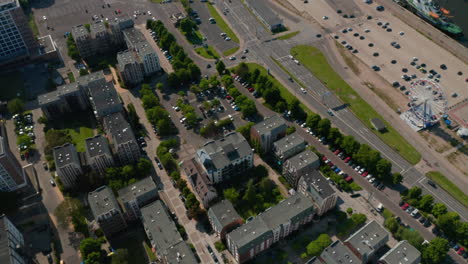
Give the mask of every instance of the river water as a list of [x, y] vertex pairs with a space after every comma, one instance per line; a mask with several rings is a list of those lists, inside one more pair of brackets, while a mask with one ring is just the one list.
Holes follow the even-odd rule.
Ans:
[[468, 0], [435, 0], [440, 6], [450, 11], [450, 15], [453, 16], [452, 21], [463, 29], [464, 36], [458, 39], [458, 41], [468, 48]]

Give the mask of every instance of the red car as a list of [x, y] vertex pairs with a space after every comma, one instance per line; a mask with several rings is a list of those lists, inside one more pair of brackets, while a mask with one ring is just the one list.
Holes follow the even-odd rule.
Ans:
[[363, 173], [362, 176], [365, 177], [369, 174], [368, 173], [367, 171]]
[[249, 88], [248, 91], [250, 92], [254, 92], [254, 88]]
[[228, 100], [231, 100], [233, 98], [229, 95], [228, 94], [225, 98]]
[[344, 160], [345, 163], [348, 163], [351, 159], [351, 157], [346, 157]]
[[346, 177], [348, 178], [345, 178], [346, 183], [347, 182], [350, 182], [354, 179], [350, 176]]
[[323, 159], [321, 160], [326, 161], [327, 159], [327, 157], [325, 156], [321, 158]]
[[331, 162], [330, 161], [327, 165], [331, 167], [333, 167], [335, 165]]
[[406, 210], [409, 206], [408, 202], [407, 204], [406, 202], [401, 208], [401, 209]]
[[333, 153], [336, 155], [337, 155], [342, 151], [338, 150], [337, 150]]
[[465, 249], [463, 247], [459, 247], [461, 248], [457, 251], [457, 254], [462, 255], [464, 253]]

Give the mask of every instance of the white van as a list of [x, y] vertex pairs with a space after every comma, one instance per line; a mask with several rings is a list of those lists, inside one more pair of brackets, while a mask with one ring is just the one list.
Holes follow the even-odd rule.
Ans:
[[383, 206], [382, 202], [381, 204], [380, 202], [376, 209], [378, 212], [382, 212], [384, 207]]

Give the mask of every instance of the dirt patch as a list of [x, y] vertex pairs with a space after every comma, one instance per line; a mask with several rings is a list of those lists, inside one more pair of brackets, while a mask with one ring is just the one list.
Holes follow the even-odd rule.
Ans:
[[348, 67], [353, 71], [353, 73], [359, 76], [360, 74], [360, 72], [359, 68], [356, 64], [352, 56], [348, 53], [347, 49], [346, 49], [336, 41], [335, 40], [335, 44], [340, 54], [343, 58]]
[[453, 165], [461, 171], [462, 171], [465, 176], [468, 176], [468, 165], [466, 161], [466, 155], [461, 152], [457, 150], [458, 151], [453, 152], [446, 156], [447, 160]]
[[446, 142], [443, 138], [436, 136], [429, 131], [424, 130], [420, 132], [421, 137], [427, 142], [429, 142], [428, 147], [433, 149], [439, 153], [442, 153], [452, 148], [452, 146]]

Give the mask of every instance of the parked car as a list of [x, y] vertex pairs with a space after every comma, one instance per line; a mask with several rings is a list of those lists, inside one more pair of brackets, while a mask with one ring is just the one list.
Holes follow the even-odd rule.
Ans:
[[401, 207], [401, 209], [405, 210], [409, 209], [407, 208], [410, 207], [408, 203], [404, 203]]

